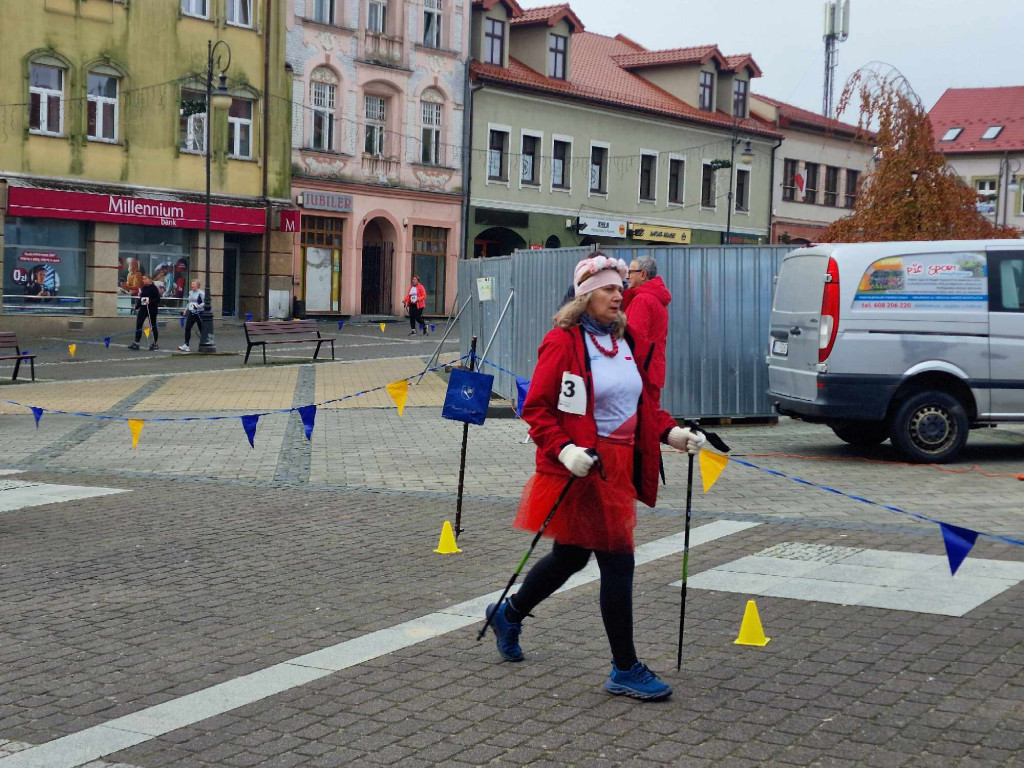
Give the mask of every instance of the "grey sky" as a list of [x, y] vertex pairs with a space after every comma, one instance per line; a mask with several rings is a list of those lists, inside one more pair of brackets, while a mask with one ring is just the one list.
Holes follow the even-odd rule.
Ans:
[[[1024, 72], [1020, 54], [1024, 29], [1024, 1], [1014, 0], [851, 0], [850, 39], [838, 46], [837, 95], [851, 72], [875, 59], [894, 65], [903, 73], [929, 109], [948, 87], [1024, 85]], [[823, 0], [576, 0], [570, 3], [589, 31], [611, 35], [622, 33], [651, 49], [716, 43], [725, 54], [752, 53], [765, 76], [754, 82], [752, 90], [816, 112], [821, 110], [823, 74]], [[523, 7], [540, 6], [557, 0], [521, 1]], [[850, 111], [842, 117], [855, 122], [856, 115]]]

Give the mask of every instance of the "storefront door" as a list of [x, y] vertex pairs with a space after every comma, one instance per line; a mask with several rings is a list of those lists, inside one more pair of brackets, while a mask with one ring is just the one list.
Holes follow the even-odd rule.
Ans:
[[222, 315], [232, 316], [237, 314], [239, 286], [239, 257], [240, 249], [238, 244], [225, 241], [224, 250], [223, 277]]

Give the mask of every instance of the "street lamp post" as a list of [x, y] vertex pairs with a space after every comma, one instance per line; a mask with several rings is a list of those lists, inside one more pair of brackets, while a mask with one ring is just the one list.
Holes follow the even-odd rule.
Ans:
[[[210, 256], [211, 222], [211, 167], [212, 121], [213, 109], [223, 110], [230, 107], [232, 97], [226, 85], [226, 71], [230, 65], [231, 59], [230, 47], [222, 40], [215, 43], [208, 41], [208, 56], [206, 76], [205, 156], [206, 196], [205, 235], [205, 272], [204, 303], [202, 313], [201, 336], [199, 349], [200, 353], [216, 353], [211, 303]], [[215, 66], [220, 73], [217, 90], [213, 91], [213, 81]]]
[[[731, 139], [731, 148], [729, 164], [730, 174], [727, 214], [727, 226], [725, 240], [727, 246], [731, 241], [731, 221], [733, 209], [734, 191], [734, 183], [736, 174], [734, 170], [735, 152], [737, 145], [743, 140], [734, 134]], [[751, 141], [747, 139], [743, 150], [740, 157], [741, 164], [749, 165], [754, 156], [751, 146]], [[768, 204], [771, 205], [771, 199]]]

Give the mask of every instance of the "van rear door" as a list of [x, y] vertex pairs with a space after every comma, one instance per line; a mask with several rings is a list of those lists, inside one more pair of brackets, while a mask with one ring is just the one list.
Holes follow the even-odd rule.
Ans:
[[1024, 251], [1003, 250], [988, 251], [990, 352], [992, 386], [991, 395], [991, 410], [995, 418], [1010, 420], [1024, 420]]
[[772, 393], [809, 401], [815, 400], [817, 395], [817, 371], [819, 344], [819, 327], [823, 290], [829, 255], [810, 249], [802, 249], [789, 254], [784, 258], [778, 278], [771, 316], [769, 347], [769, 389]]

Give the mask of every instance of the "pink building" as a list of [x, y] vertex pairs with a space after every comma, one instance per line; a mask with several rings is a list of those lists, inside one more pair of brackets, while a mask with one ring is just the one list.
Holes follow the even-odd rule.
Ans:
[[293, 195], [302, 213], [293, 266], [293, 292], [311, 315], [401, 315], [401, 300], [414, 273], [428, 289], [426, 314], [446, 314], [455, 299], [456, 261], [461, 252], [463, 106], [470, 0], [290, 0], [287, 24], [287, 62], [293, 73], [292, 124]]

